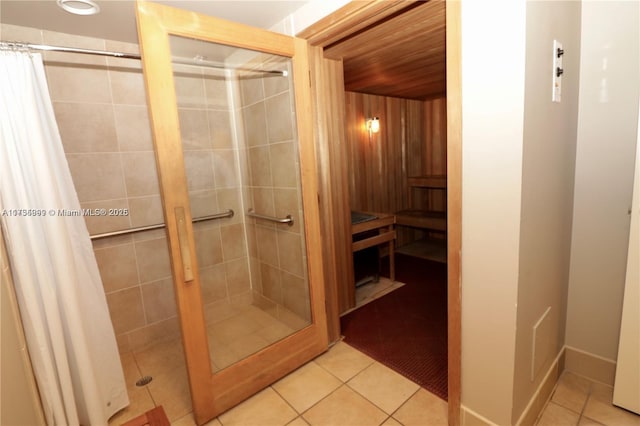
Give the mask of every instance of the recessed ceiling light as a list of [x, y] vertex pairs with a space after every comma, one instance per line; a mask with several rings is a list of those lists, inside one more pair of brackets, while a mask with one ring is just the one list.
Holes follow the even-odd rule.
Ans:
[[57, 0], [57, 3], [61, 8], [70, 13], [78, 15], [93, 15], [99, 13], [100, 8], [94, 1], [90, 0]]

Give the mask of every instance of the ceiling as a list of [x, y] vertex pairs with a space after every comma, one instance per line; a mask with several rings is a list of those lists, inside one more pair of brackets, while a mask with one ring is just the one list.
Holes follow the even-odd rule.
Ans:
[[[95, 0], [101, 8], [100, 14], [89, 16], [79, 16], [71, 14], [58, 7], [55, 0], [0, 0], [0, 22], [10, 24], [91, 37], [134, 43], [138, 42], [135, 19], [135, 0]], [[268, 29], [310, 1], [308, 0], [207, 0], [160, 0], [155, 2], [262, 28]]]
[[423, 100], [443, 96], [446, 91], [445, 13], [445, 0], [432, 0], [427, 2], [420, 1], [378, 23], [359, 31], [352, 35], [325, 47], [324, 52], [326, 58], [343, 59], [344, 67], [345, 90], [380, 95]]

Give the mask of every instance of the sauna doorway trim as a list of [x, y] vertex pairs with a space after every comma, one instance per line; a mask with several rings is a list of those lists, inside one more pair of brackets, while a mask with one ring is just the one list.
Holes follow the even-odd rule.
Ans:
[[[344, 155], [337, 145], [345, 140], [345, 124], [344, 111], [344, 84], [341, 61], [330, 60], [323, 58], [323, 48], [383, 21], [409, 7], [416, 2], [407, 0], [367, 1], [360, 0], [349, 3], [297, 35], [308, 40], [310, 45], [310, 57], [316, 125], [315, 135], [320, 187], [319, 196], [321, 213], [324, 220], [323, 228], [325, 260], [327, 307], [330, 340], [336, 340], [340, 334], [338, 295], [340, 289], [337, 283], [352, 274], [353, 265], [345, 261], [347, 254], [351, 254], [350, 239], [347, 244], [335, 236], [350, 235], [349, 203], [348, 193], [344, 190], [347, 174]], [[460, 4], [456, 1], [446, 1], [447, 153], [448, 291], [448, 417], [450, 425], [460, 425], [461, 359], [461, 274], [460, 268], [462, 176], [461, 169], [462, 145], [461, 116]]]

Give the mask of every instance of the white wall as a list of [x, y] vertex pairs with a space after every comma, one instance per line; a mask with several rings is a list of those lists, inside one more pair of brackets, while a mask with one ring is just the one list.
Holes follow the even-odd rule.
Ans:
[[462, 400], [463, 406], [499, 424], [511, 423], [513, 385], [519, 252], [520, 200], [522, 169], [525, 57], [525, 0], [493, 0], [487, 3], [474, 0], [463, 0], [461, 6], [462, 42], [462, 155], [463, 159], [462, 234]]
[[[518, 299], [516, 350], [514, 382], [514, 403], [512, 423], [517, 421], [564, 344], [573, 204], [580, 55], [580, 29], [581, 1], [528, 1], [527, 5], [524, 134]], [[553, 58], [553, 39], [562, 42], [565, 53], [563, 57], [562, 103], [551, 102]], [[548, 322], [539, 328], [539, 352], [533, 360], [533, 327], [549, 307]], [[533, 381], [531, 375], [534, 361], [536, 365]]]
[[637, 126], [640, 73], [639, 55], [640, 43], [639, 1], [584, 1], [582, 9], [582, 48], [577, 151], [576, 162], [573, 230], [566, 336], [567, 345], [610, 360], [616, 360], [619, 335], [630, 219], [628, 212], [631, 202]]

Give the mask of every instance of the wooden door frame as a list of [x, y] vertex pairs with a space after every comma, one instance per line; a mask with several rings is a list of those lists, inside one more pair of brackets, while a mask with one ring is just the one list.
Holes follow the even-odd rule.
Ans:
[[[460, 425], [461, 387], [461, 247], [462, 225], [462, 138], [460, 4], [459, 0], [447, 0], [446, 12], [447, 122], [447, 190], [448, 290], [448, 420], [450, 425]], [[308, 40], [312, 49], [323, 48], [411, 6], [416, 1], [400, 0], [359, 0], [353, 1], [312, 25], [297, 35]], [[338, 272], [327, 283], [327, 312], [331, 341], [339, 337], [339, 311], [337, 298], [340, 276]], [[328, 107], [323, 99], [316, 99], [316, 139], [320, 141], [319, 150], [327, 150], [336, 140], [330, 140], [331, 129], [323, 118]], [[329, 257], [325, 265], [325, 271], [337, 271], [336, 253], [345, 252], [338, 239], [331, 239], [325, 252]], [[335, 192], [329, 180], [321, 183], [324, 192], [321, 197], [330, 198]], [[342, 223], [345, 212], [334, 211], [331, 217], [324, 217], [324, 221]], [[331, 170], [337, 173], [346, 173], [343, 163], [343, 170]], [[344, 98], [344, 91], [336, 96]], [[334, 233], [343, 230], [334, 229]]]

